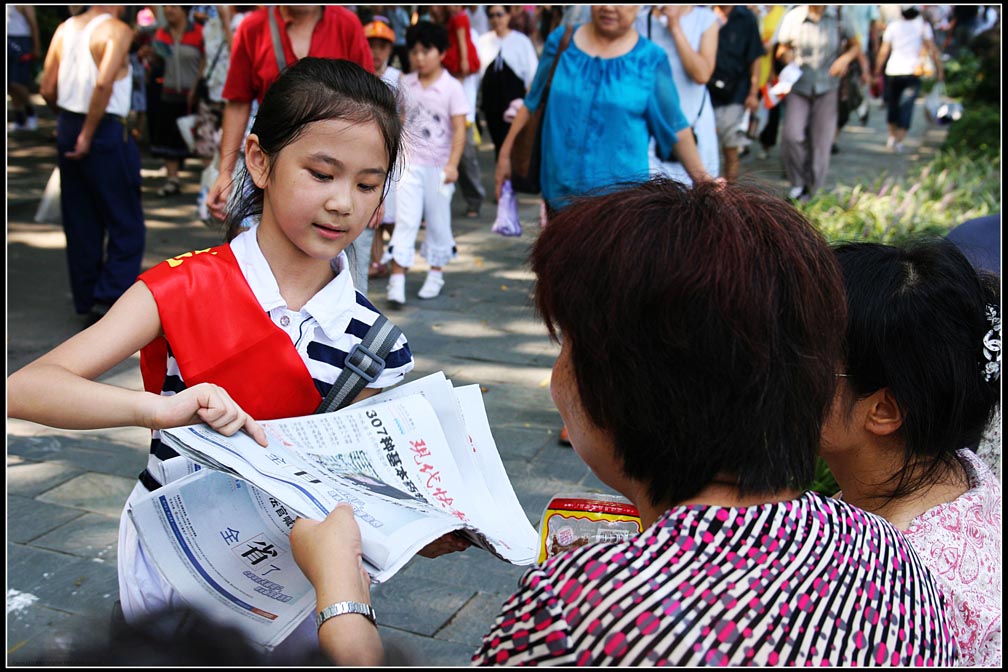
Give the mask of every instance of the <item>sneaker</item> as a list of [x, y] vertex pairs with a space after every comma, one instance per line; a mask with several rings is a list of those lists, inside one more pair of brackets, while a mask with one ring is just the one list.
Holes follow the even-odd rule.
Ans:
[[38, 120], [37, 116], [28, 116], [25, 125], [25, 129], [32, 131], [37, 130], [38, 126]]
[[181, 189], [178, 182], [169, 180], [163, 187], [158, 190], [158, 195], [162, 197], [175, 196], [181, 193]]
[[766, 160], [768, 157], [768, 153], [766, 148], [759, 146], [756, 151], [756, 157], [760, 160]]
[[804, 194], [805, 190], [804, 186], [795, 186], [788, 190], [787, 198], [793, 201], [798, 199]]
[[402, 307], [405, 303], [405, 274], [392, 274], [389, 278], [386, 297], [389, 303]]
[[437, 297], [440, 293], [445, 283], [443, 275], [439, 273], [436, 275], [429, 272], [422, 287], [418, 293], [418, 297], [422, 299], [429, 299]]
[[887, 140], [886, 145], [887, 149], [893, 149], [896, 143], [896, 141], [895, 137], [890, 135]]
[[898, 154], [902, 154], [904, 151], [904, 144], [901, 142], [896, 142], [893, 147], [894, 152]]

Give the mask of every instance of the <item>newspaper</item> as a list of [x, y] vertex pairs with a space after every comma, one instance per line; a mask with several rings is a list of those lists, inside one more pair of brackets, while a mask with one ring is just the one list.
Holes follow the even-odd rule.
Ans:
[[170, 583], [190, 605], [242, 629], [251, 640], [270, 650], [279, 643], [314, 609], [314, 591], [293, 561], [287, 536], [297, 516], [322, 520], [339, 502], [351, 503], [361, 530], [364, 565], [376, 584], [387, 580], [406, 564], [416, 552], [444, 533], [456, 531], [501, 559], [521, 566], [536, 562], [539, 536], [526, 516], [511, 485], [493, 440], [478, 384], [456, 388], [440, 372], [390, 390], [333, 413], [261, 422], [270, 442], [265, 449], [242, 432], [226, 437], [201, 424], [161, 431], [162, 442], [204, 467], [169, 483], [133, 504], [129, 513], [149, 553]]

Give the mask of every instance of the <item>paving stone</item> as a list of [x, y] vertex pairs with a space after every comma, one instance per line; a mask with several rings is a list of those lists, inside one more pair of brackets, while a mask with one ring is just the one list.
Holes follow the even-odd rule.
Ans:
[[40, 495], [73, 479], [81, 474], [82, 470], [57, 462], [40, 462], [24, 459], [15, 455], [7, 454], [7, 493], [31, 497]]
[[[473, 591], [467, 588], [447, 583], [443, 580], [429, 580], [424, 583], [396, 581], [394, 577], [385, 583], [371, 588], [371, 593], [374, 607], [382, 624], [394, 627], [421, 635], [432, 636], [451, 619], [452, 615], [471, 597]], [[444, 574], [442, 579], [450, 577], [450, 574]]]
[[115, 567], [117, 559], [119, 516], [109, 516], [87, 513], [74, 520], [54, 529], [48, 533], [33, 540], [32, 545], [36, 547], [61, 552], [88, 560], [103, 562]]
[[[389, 581], [386, 590], [393, 590], [392, 586], [397, 585], [403, 590], [409, 590], [410, 585], [444, 581], [447, 576], [458, 586], [476, 592], [496, 593], [504, 596], [512, 594], [517, 586], [517, 581], [527, 568], [500, 560], [482, 549], [470, 548], [465, 551], [446, 555], [433, 559], [415, 557]], [[529, 521], [532, 526], [536, 527], [538, 521]]]
[[136, 483], [136, 479], [95, 473], [84, 473], [38, 496], [41, 501], [77, 508], [114, 517], [119, 516], [126, 500]]
[[383, 642], [391, 654], [388, 661], [390, 665], [405, 665], [423, 667], [457, 667], [468, 666], [476, 648], [456, 643], [418, 635], [414, 633], [393, 628], [382, 627], [380, 630]]
[[12, 601], [16, 603], [27, 602], [31, 598], [15, 591], [14, 598], [8, 590], [7, 637], [7, 666], [20, 666], [64, 665], [70, 662], [69, 650], [82, 638], [82, 633], [96, 628], [93, 617], [74, 614], [33, 603], [11, 610]]
[[8, 593], [11, 589], [38, 597], [37, 604], [66, 612], [90, 616], [107, 625], [113, 604], [118, 598], [118, 582], [116, 564], [82, 559], [66, 554], [8, 542], [7, 549]]
[[8, 494], [7, 499], [7, 542], [22, 543], [28, 543], [53, 530], [69, 522], [80, 518], [85, 515], [82, 511], [39, 501], [30, 497]]
[[557, 434], [546, 430], [529, 427], [518, 427], [491, 423], [492, 431], [498, 450], [506, 469], [510, 472], [509, 464], [514, 461], [519, 461], [526, 463], [547, 444], [553, 445], [556, 441]]
[[455, 616], [438, 634], [439, 639], [471, 645], [473, 651], [477, 650], [481, 645], [483, 637], [492, 627], [504, 603], [517, 588], [517, 582], [513, 590], [505, 594], [484, 592], [478, 593], [469, 600]]

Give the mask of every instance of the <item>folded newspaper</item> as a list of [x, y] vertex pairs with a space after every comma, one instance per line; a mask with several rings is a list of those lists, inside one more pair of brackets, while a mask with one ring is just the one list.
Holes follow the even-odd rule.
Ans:
[[376, 584], [392, 577], [416, 552], [441, 535], [455, 531], [505, 561], [523, 566], [537, 561], [539, 537], [517, 499], [494, 442], [478, 384], [456, 388], [440, 372], [397, 387], [333, 413], [261, 422], [268, 436], [269, 447], [262, 447], [243, 432], [226, 437], [201, 424], [161, 431], [163, 442], [198, 464], [190, 472], [133, 504], [128, 514], [161, 571], [189, 605], [216, 619], [234, 624], [267, 650], [276, 646], [312, 612], [315, 602], [313, 589], [292, 559], [288, 536], [297, 516], [322, 520], [339, 502], [351, 502], [361, 530], [364, 564]]

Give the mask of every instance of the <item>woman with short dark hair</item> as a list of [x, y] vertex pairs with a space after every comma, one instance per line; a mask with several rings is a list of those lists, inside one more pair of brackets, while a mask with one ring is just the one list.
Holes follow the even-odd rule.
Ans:
[[[525, 573], [472, 660], [476, 664], [633, 665], [952, 665], [956, 656], [938, 586], [905, 538], [888, 522], [843, 502], [804, 489], [812, 480], [822, 423], [832, 400], [841, 359], [845, 313], [841, 277], [834, 255], [818, 231], [792, 206], [758, 190], [701, 181], [692, 188], [663, 179], [574, 201], [553, 218], [534, 243], [530, 264], [537, 277], [534, 300], [551, 336], [562, 344], [551, 378], [551, 392], [578, 454], [602, 481], [631, 500], [640, 512], [643, 531], [635, 539], [582, 546], [553, 556]], [[339, 599], [359, 577], [359, 555], [348, 555], [359, 536], [350, 508], [342, 506], [324, 522], [297, 520], [291, 538], [295, 559], [326, 599]]]
[[903, 532], [941, 584], [963, 665], [1001, 667], [1001, 573], [1002, 499], [999, 479], [973, 451], [1000, 404], [1000, 295], [998, 278], [975, 269], [952, 241], [921, 239], [899, 246], [870, 243], [849, 243], [836, 247], [848, 299], [847, 356], [833, 411], [823, 430], [822, 453], [842, 490], [842, 500], [883, 517]]

